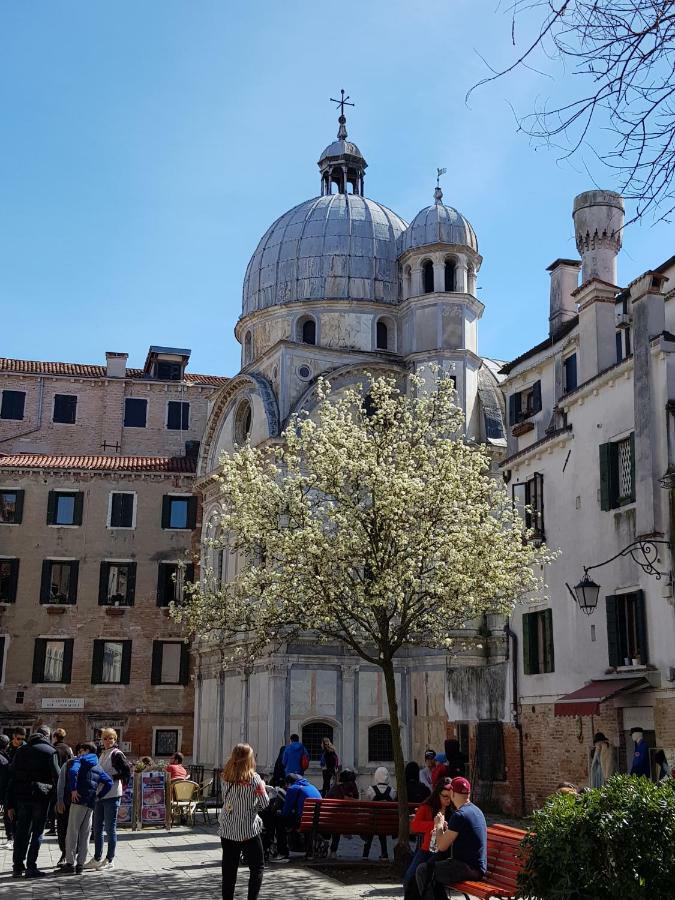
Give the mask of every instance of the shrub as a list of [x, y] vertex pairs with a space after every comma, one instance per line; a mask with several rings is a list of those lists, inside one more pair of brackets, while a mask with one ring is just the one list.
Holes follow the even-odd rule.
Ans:
[[673, 900], [675, 894], [675, 783], [671, 778], [657, 786], [645, 778], [620, 775], [612, 778], [601, 788], [588, 791], [580, 796], [557, 794], [551, 797], [542, 809], [534, 812], [532, 830], [522, 843], [527, 853], [526, 867], [520, 877], [520, 887], [524, 896], [561, 900]]

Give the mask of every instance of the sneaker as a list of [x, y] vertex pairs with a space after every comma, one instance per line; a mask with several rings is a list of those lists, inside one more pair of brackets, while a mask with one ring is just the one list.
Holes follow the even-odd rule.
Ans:
[[30, 869], [26, 869], [25, 876], [27, 878], [41, 878], [46, 877], [47, 873], [44, 872], [36, 868], [32, 868]]
[[78, 875], [82, 875], [83, 873], [83, 866], [79, 865], [78, 864], [75, 868], [75, 874]]
[[105, 859], [103, 862], [102, 868], [106, 870], [111, 870], [115, 868], [115, 865], [114, 860]]
[[290, 859], [289, 855], [282, 855], [278, 854], [270, 857], [270, 863], [289, 863]]
[[64, 875], [71, 875], [75, 873], [75, 868], [72, 864], [64, 863], [61, 868], [59, 874]]
[[98, 860], [93, 856], [90, 860], [85, 863], [84, 868], [86, 870], [98, 870], [104, 865], [103, 860]]
[[22, 878], [24, 874], [24, 870], [22, 869], [13, 869], [12, 872], [12, 878]]
[[61, 856], [57, 863], [55, 864], [56, 868], [60, 868], [64, 866], [66, 863], [65, 856]]
[[3, 849], [9, 850], [13, 850], [14, 843], [13, 839], [7, 839], [3, 845]]

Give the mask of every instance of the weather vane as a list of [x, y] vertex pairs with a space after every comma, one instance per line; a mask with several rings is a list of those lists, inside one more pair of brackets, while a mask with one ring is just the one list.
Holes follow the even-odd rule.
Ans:
[[354, 103], [349, 102], [349, 95], [345, 96], [345, 92], [344, 89], [341, 89], [341, 99], [330, 98], [330, 101], [336, 103], [340, 108], [341, 112], [341, 116], [344, 117], [344, 106], [355, 106]]
[[440, 187], [440, 177], [445, 174], [446, 174], [447, 170], [447, 168], [437, 168], [437, 187]]

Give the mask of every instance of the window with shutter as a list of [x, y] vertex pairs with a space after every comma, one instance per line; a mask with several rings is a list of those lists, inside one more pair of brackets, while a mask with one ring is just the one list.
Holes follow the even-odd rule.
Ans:
[[18, 579], [19, 563], [19, 559], [5, 558], [0, 558], [0, 603], [14, 603], [16, 600]]
[[566, 358], [563, 363], [564, 383], [564, 389], [565, 393], [569, 393], [577, 388], [577, 358], [576, 354], [573, 354]]
[[26, 393], [21, 391], [2, 390], [2, 400], [0, 404], [0, 419], [19, 420], [24, 420], [25, 402]]
[[136, 398], [125, 398], [125, 404], [124, 427], [138, 427], [145, 428], [147, 423], [147, 400]]
[[53, 419], [53, 423], [76, 424], [77, 395], [61, 394], [54, 394]]
[[21, 524], [22, 520], [24, 492], [23, 490], [2, 490], [0, 493], [0, 524], [8, 524], [12, 525]]
[[110, 509], [109, 528], [131, 528], [135, 527], [135, 504], [136, 496], [134, 492], [111, 492]]
[[178, 495], [168, 495], [163, 498], [162, 521], [162, 528], [183, 530], [192, 529], [196, 526], [197, 497]]
[[40, 597], [40, 604], [75, 604], [77, 600], [77, 594], [79, 567], [79, 562], [75, 560], [44, 560], [42, 566], [42, 575]]
[[103, 561], [101, 565], [99, 587], [99, 605], [122, 606], [130, 606], [134, 605], [136, 562], [121, 562]]
[[82, 492], [72, 491], [51, 491], [48, 504], [48, 524], [58, 526], [77, 526], [81, 525], [82, 519], [83, 501]]
[[190, 406], [189, 402], [179, 401], [169, 401], [167, 411], [167, 429], [172, 430], [189, 430], [189, 412]]
[[554, 650], [552, 620], [552, 609], [523, 614], [523, 656], [524, 674], [530, 675], [554, 672]]
[[635, 501], [635, 459], [634, 436], [632, 432], [628, 437], [619, 441], [609, 442], [599, 446], [601, 509], [607, 511]]

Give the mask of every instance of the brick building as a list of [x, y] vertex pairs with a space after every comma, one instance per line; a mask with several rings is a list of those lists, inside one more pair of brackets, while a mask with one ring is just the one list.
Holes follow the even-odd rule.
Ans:
[[94, 736], [104, 724], [114, 724], [131, 753], [165, 756], [177, 749], [191, 754], [193, 702], [188, 649], [166, 608], [190, 578], [200, 516], [193, 490], [196, 456], [206, 420], [209, 394], [228, 379], [185, 372], [190, 351], [152, 346], [143, 369], [126, 369], [127, 354], [106, 353], [106, 366], [0, 359], [0, 718], [4, 731], [17, 723], [31, 728], [40, 722], [63, 725], [74, 739]]

